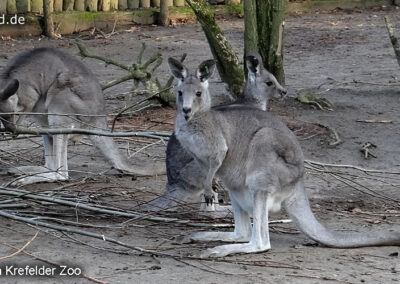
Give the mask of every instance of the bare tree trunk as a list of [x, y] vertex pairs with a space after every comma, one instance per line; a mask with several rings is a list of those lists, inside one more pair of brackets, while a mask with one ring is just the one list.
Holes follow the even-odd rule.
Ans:
[[63, 0], [54, 0], [54, 12], [62, 12], [63, 8]]
[[69, 11], [74, 9], [75, 0], [64, 0], [64, 3], [63, 8], [65, 11]]
[[242, 88], [244, 81], [244, 75], [243, 70], [239, 64], [239, 61], [231, 45], [227, 40], [216, 22], [214, 18], [214, 13], [205, 0], [186, 0], [186, 1], [195, 13], [197, 18], [200, 23], [208, 41], [212, 53], [217, 63], [217, 67], [221, 78], [224, 82], [228, 84], [231, 94], [235, 97], [239, 97], [242, 92]]
[[[263, 60], [264, 66], [272, 73], [273, 73], [280, 83], [284, 85], [285, 79], [283, 64], [283, 36], [285, 16], [286, 6], [286, 0], [272, 0], [268, 1], [262, 0], [256, 0], [256, 12], [258, 36], [258, 42], [259, 52]], [[247, 17], [254, 17], [254, 14], [248, 14]]]
[[17, 11], [16, 1], [14, 0], [8, 0], [7, 3], [7, 10], [8, 14], [15, 14], [19, 11]]
[[258, 52], [258, 39], [257, 18], [255, 17], [256, 13], [256, 0], [246, 0], [244, 3], [244, 12], [245, 16], [244, 20], [245, 24], [244, 41], [244, 54], [245, 56], [252, 52]]
[[97, 12], [98, 0], [85, 0], [85, 10], [87, 10], [93, 12]]
[[160, 5], [160, 12], [158, 21], [160, 25], [164, 26], [168, 26], [169, 22], [168, 2], [167, 0], [161, 0]]
[[54, 1], [52, 0], [44, 0], [44, 5], [43, 5], [45, 29], [44, 31], [46, 36], [50, 38], [55, 38], [54, 25], [52, 14], [53, 14]]

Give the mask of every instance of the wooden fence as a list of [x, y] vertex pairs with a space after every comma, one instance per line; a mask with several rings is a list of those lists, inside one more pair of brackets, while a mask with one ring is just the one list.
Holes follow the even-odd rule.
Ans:
[[[160, 7], [160, 0], [54, 0], [54, 12], [71, 11], [90, 11], [94, 12], [99, 11], [117, 11], [132, 10], [142, 8]], [[27, 13], [29, 12], [41, 14], [43, 13], [43, 0], [0, 0], [0, 14], [6, 14]], [[185, 0], [167, 0], [169, 5], [172, 6], [180, 7], [185, 5]]]

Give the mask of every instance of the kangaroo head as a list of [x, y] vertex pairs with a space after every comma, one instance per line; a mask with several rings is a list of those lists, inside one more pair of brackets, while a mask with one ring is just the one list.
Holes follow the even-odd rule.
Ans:
[[0, 79], [0, 120], [3, 124], [5, 128], [13, 132], [15, 129], [14, 119], [15, 115], [11, 114], [3, 114], [6, 113], [15, 112], [17, 109], [18, 97], [15, 95], [19, 87], [19, 81], [15, 79]]
[[211, 106], [211, 98], [208, 89], [208, 79], [213, 75], [215, 68], [215, 60], [207, 60], [201, 63], [193, 75], [189, 73], [188, 69], [178, 61], [170, 57], [168, 60], [170, 70], [173, 76], [179, 80], [176, 90], [177, 97], [176, 98], [176, 103], [178, 112], [178, 116], [182, 116], [188, 121], [197, 113], [209, 110]]
[[278, 98], [281, 97], [287, 93], [286, 89], [281, 86], [273, 74], [264, 69], [261, 57], [258, 53], [255, 53], [246, 57], [246, 64], [248, 68], [248, 79], [246, 83], [245, 90], [245, 96], [254, 98], [259, 100], [266, 101], [271, 98], [274, 97]]

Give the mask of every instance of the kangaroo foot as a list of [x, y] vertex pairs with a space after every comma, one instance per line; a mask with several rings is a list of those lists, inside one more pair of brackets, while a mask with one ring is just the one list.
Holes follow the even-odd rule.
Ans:
[[251, 243], [247, 243], [245, 244], [234, 244], [218, 246], [207, 250], [201, 253], [200, 257], [202, 258], [217, 257], [223, 257], [231, 254], [242, 253], [253, 253], [262, 252], [266, 251], [270, 249], [270, 244], [260, 245], [255, 244]]
[[45, 173], [39, 173], [32, 175], [18, 178], [9, 184], [10, 186], [17, 187], [25, 185], [43, 182], [47, 182], [62, 181], [68, 180], [68, 174], [63, 174], [56, 172], [47, 172]]

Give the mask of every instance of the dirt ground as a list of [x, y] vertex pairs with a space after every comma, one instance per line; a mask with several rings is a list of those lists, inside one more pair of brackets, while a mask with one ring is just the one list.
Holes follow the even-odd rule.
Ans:
[[[384, 25], [383, 17], [388, 14], [400, 32], [400, 12], [393, 7], [386, 10], [375, 10], [289, 15], [286, 22], [285, 53], [285, 69], [289, 98], [271, 103], [271, 111], [284, 118], [298, 135], [307, 159], [325, 163], [346, 164], [385, 171], [400, 172], [399, 128], [400, 118], [400, 69], [395, 59]], [[271, 251], [259, 254], [237, 255], [215, 260], [204, 260], [151, 256], [102, 241], [74, 234], [65, 234], [0, 218], [0, 258], [16, 251], [5, 244], [21, 247], [38, 231], [38, 235], [25, 250], [43, 260], [21, 253], [0, 262], [3, 272], [6, 265], [48, 265], [44, 260], [81, 268], [86, 275], [108, 283], [321, 283], [325, 282], [358, 283], [391, 283], [400, 281], [399, 247], [348, 249], [332, 249], [319, 246], [298, 232], [291, 223], [271, 225]], [[324, 173], [308, 169], [307, 180], [313, 211], [328, 227], [340, 230], [368, 231], [373, 230], [400, 230], [400, 175], [368, 174], [348, 168], [327, 168]], [[166, 176], [133, 179], [110, 169], [98, 152], [85, 142], [69, 146], [69, 160], [72, 179], [68, 182], [25, 186], [24, 189], [35, 192], [49, 191], [58, 196], [123, 210], [135, 210], [138, 204], [152, 199], [163, 191], [166, 181]], [[192, 256], [217, 243], [178, 244], [175, 237], [208, 228], [114, 217], [40, 202], [25, 201], [30, 207], [12, 210], [24, 216], [40, 216], [44, 221], [58, 223], [48, 217], [78, 222], [82, 225], [76, 228], [105, 235], [134, 246], [178, 256]], [[143, 57], [148, 58], [153, 52], [161, 52], [164, 58], [188, 53], [187, 66], [194, 68], [200, 61], [212, 57], [199, 23], [185, 25], [165, 28], [152, 26], [125, 28], [109, 39], [86, 39], [85, 44], [92, 52], [108, 56], [128, 64], [134, 61], [143, 41], [148, 45]], [[6, 174], [7, 168], [19, 165], [34, 165], [44, 163], [40, 138], [0, 142], [1, 182], [7, 182], [15, 178]], [[119, 130], [172, 130], [175, 113], [172, 108], [162, 109], [157, 107], [142, 111], [120, 121], [117, 126]], [[0, 42], [0, 67], [5, 66], [7, 60], [20, 51], [30, 47], [52, 46], [77, 54], [74, 39], [82, 35], [75, 35], [52, 41], [43, 38], [29, 37]], [[120, 150], [132, 156], [131, 161], [137, 165], [165, 162], [165, 146], [162, 142], [149, 146], [155, 140], [136, 139], [119, 139]], [[6, 277], [2, 274], [0, 278], [1, 283], [89, 283], [93, 281], [83, 277]], [[242, 58], [243, 34], [243, 19], [221, 19], [220, 24], [237, 52]], [[300, 103], [294, 99], [299, 94], [312, 93], [329, 100], [333, 105], [333, 111], [322, 110]], [[106, 91], [108, 113], [114, 113], [124, 105], [119, 94], [130, 90], [131, 84], [123, 84]], [[102, 82], [109, 81], [124, 73], [111, 66], [106, 68], [100, 61], [84, 59], [85, 64], [92, 68]], [[195, 210], [165, 215], [197, 222], [231, 224], [230, 215], [220, 220], [212, 220], [197, 215]], [[225, 90], [218, 78], [214, 78], [210, 87], [217, 96], [216, 100], [223, 100]], [[360, 150], [367, 141], [377, 146], [371, 150], [376, 157], [365, 159]], [[334, 139], [323, 126], [335, 129], [343, 143], [332, 147], [328, 145]], [[162, 82], [169, 77], [165, 59], [157, 74]], [[390, 120], [392, 123], [367, 123], [366, 120]], [[283, 213], [271, 216], [273, 220], [286, 218]]]

